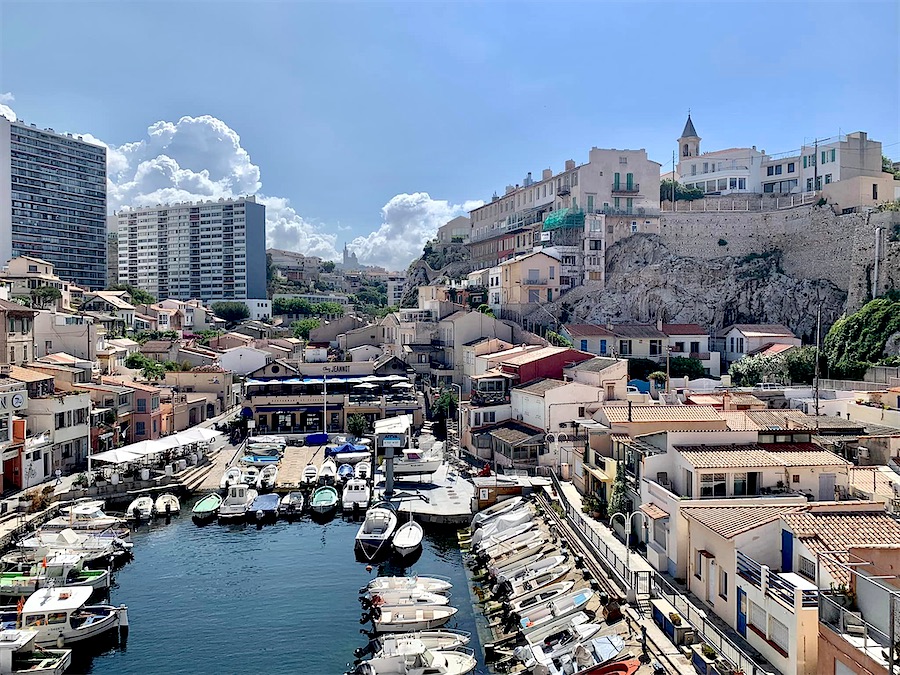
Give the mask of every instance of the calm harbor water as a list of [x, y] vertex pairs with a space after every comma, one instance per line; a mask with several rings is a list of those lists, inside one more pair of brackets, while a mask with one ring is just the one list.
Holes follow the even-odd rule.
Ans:
[[370, 573], [354, 557], [353, 546], [358, 524], [336, 519], [323, 525], [306, 519], [258, 527], [254, 524], [226, 525], [212, 523], [200, 528], [184, 515], [168, 524], [145, 525], [133, 534], [135, 559], [116, 573], [117, 587], [111, 591], [111, 602], [128, 604], [130, 629], [126, 648], [90, 656], [76, 651], [72, 672], [98, 675], [236, 673], [338, 675], [345, 672], [355, 649], [367, 643], [361, 632], [358, 590], [378, 573], [400, 574], [411, 571], [449, 576], [453, 583], [451, 604], [460, 610], [448, 626], [472, 632], [472, 648], [481, 660], [473, 608], [454, 530], [428, 532], [420, 559], [405, 569], [387, 560]]

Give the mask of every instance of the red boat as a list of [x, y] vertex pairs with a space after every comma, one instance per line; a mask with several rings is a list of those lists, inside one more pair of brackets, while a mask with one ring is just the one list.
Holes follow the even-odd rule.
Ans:
[[640, 659], [634, 658], [607, 664], [595, 666], [578, 672], [576, 675], [633, 675], [639, 668], [641, 664]]

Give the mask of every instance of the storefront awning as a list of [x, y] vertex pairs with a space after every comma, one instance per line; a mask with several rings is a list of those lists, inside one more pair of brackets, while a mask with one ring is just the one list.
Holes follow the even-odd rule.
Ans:
[[[289, 406], [258, 406], [254, 409], [256, 413], [281, 413], [285, 414], [294, 413], [320, 413], [323, 409], [323, 405], [311, 406]], [[344, 408], [343, 404], [329, 403], [328, 410], [332, 411]]]

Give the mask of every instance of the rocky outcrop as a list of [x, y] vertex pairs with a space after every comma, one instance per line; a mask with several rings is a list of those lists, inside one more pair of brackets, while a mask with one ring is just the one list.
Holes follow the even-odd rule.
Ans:
[[[568, 312], [570, 321], [598, 323], [632, 321], [649, 322], [661, 317], [668, 323], [698, 323], [704, 326], [721, 327], [734, 323], [777, 323], [786, 325], [806, 341], [814, 342], [817, 306], [822, 306], [822, 335], [844, 310], [847, 294], [830, 281], [801, 279], [787, 275], [782, 270], [779, 250], [771, 250], [765, 253], [707, 259], [682, 257], [673, 254], [660, 238], [654, 235], [638, 234], [617, 243], [607, 251], [607, 282], [605, 290], [597, 284], [589, 284], [572, 290], [547, 307], [556, 317]], [[530, 317], [544, 324], [544, 312], [539, 312]]]

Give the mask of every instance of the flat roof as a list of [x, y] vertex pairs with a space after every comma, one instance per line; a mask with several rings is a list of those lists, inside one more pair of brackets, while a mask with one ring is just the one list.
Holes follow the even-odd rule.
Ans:
[[514, 387], [514, 390], [543, 397], [546, 392], [567, 385], [565, 381], [548, 378], [539, 378], [518, 386]]

